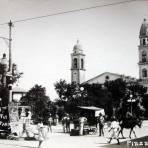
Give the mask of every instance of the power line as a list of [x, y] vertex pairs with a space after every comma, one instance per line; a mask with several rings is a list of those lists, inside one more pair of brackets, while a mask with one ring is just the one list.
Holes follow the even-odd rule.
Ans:
[[[22, 19], [14, 21], [12, 22], [15, 23], [24, 22], [34, 20], [48, 17], [60, 15], [70, 13], [82, 11], [88, 10], [92, 9], [105, 7], [117, 5], [121, 4], [128, 3], [135, 1], [139, 1], [137, 0], [127, 0], [125, 1], [117, 2], [106, 4], [94, 6], [83, 8], [70, 10], [68, 11], [64, 11], [56, 13], [49, 14], [41, 16], [40, 16], [29, 18]], [[1, 25], [5, 25], [9, 23], [4, 23], [0, 24]]]

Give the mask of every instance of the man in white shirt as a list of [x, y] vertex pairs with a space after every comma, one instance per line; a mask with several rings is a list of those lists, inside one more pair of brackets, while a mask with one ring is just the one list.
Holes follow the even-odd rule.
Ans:
[[83, 135], [84, 124], [87, 122], [87, 118], [85, 117], [80, 117], [79, 120], [79, 135]]

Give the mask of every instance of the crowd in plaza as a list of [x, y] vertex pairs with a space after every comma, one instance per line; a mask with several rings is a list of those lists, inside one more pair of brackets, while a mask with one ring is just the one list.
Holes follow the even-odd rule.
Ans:
[[[47, 133], [50, 132], [52, 133], [52, 126], [56, 126], [56, 125], [61, 124], [63, 129], [63, 133], [69, 133], [71, 137], [72, 136], [81, 136], [85, 135], [90, 134], [89, 132], [90, 129], [88, 125], [89, 125], [87, 118], [85, 116], [81, 116], [73, 117], [75, 118], [70, 117], [70, 115], [66, 113], [62, 118], [60, 122], [56, 120], [56, 124], [54, 123], [54, 119], [52, 118], [51, 113], [49, 117], [48, 124], [44, 126], [42, 120], [39, 120], [39, 122], [37, 126], [38, 132], [38, 136], [37, 140], [39, 140], [39, 147], [41, 146], [44, 140], [46, 140]], [[113, 140], [111, 139], [116, 139], [118, 143], [119, 144], [120, 144], [118, 136], [118, 133], [120, 129], [119, 123], [117, 122], [115, 118], [113, 118], [111, 122], [107, 126], [106, 128], [108, 128], [108, 132], [110, 132], [110, 137], [107, 138], [110, 140], [106, 142], [110, 143]], [[104, 136], [104, 135], [105, 117], [100, 113], [98, 117], [96, 119], [96, 125], [94, 125], [95, 131], [94, 129], [93, 134], [100, 136]], [[75, 135], [74, 133], [75, 131]]]
[[[32, 114], [30, 110], [29, 109], [26, 113], [22, 111], [19, 115], [19, 121], [17, 122], [17, 126], [13, 127], [11, 127], [11, 134], [9, 135], [9, 139], [16, 137], [18, 138], [25, 137], [25, 140], [32, 139], [39, 141], [38, 147], [40, 148], [44, 142], [47, 138], [48, 133], [52, 133], [54, 132], [53, 127], [53, 125], [55, 129], [57, 125], [60, 125], [62, 132], [71, 136], [81, 136], [93, 134], [99, 137], [103, 137], [107, 138], [106, 143], [110, 143], [113, 141], [111, 140], [116, 140], [118, 145], [119, 143], [120, 145], [119, 136], [120, 132], [122, 134], [123, 127], [121, 126], [125, 125], [124, 120], [120, 120], [118, 119], [114, 116], [113, 115], [109, 121], [106, 115], [101, 113], [96, 116], [90, 118], [87, 114], [80, 113], [72, 115], [68, 113], [64, 113], [62, 117], [61, 118], [57, 115], [59, 114], [52, 115], [50, 112], [48, 119], [46, 123], [43, 117], [38, 117], [38, 120], [35, 124], [32, 118]], [[128, 123], [128, 126], [132, 125], [138, 125], [136, 121], [135, 123], [135, 118], [129, 113], [131, 112], [126, 112], [126, 119], [127, 119], [126, 123]], [[104, 134], [108, 133], [108, 137]], [[128, 120], [129, 121], [131, 122], [129, 124]], [[94, 122], [91, 121], [94, 120]], [[134, 120], [134, 124], [133, 123]]]

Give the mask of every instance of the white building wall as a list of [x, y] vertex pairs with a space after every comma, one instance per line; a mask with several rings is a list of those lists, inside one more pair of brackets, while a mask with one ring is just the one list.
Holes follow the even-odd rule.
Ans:
[[107, 79], [106, 78], [108, 75], [109, 79], [108, 80], [115, 80], [122, 77], [121, 76], [121, 75], [116, 74], [118, 75], [110, 73], [109, 73], [104, 73], [100, 75], [99, 76], [94, 78], [87, 81], [85, 82], [91, 84], [96, 83], [103, 84]]

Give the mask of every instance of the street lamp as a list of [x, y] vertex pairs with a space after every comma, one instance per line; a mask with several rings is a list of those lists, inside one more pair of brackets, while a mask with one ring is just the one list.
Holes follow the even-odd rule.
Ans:
[[131, 114], [134, 114], [132, 112], [133, 108], [132, 103], [136, 101], [133, 97], [132, 93], [131, 95], [130, 93], [130, 99], [126, 100], [131, 103]]
[[80, 87], [80, 90], [83, 91], [84, 89], [84, 87]]

